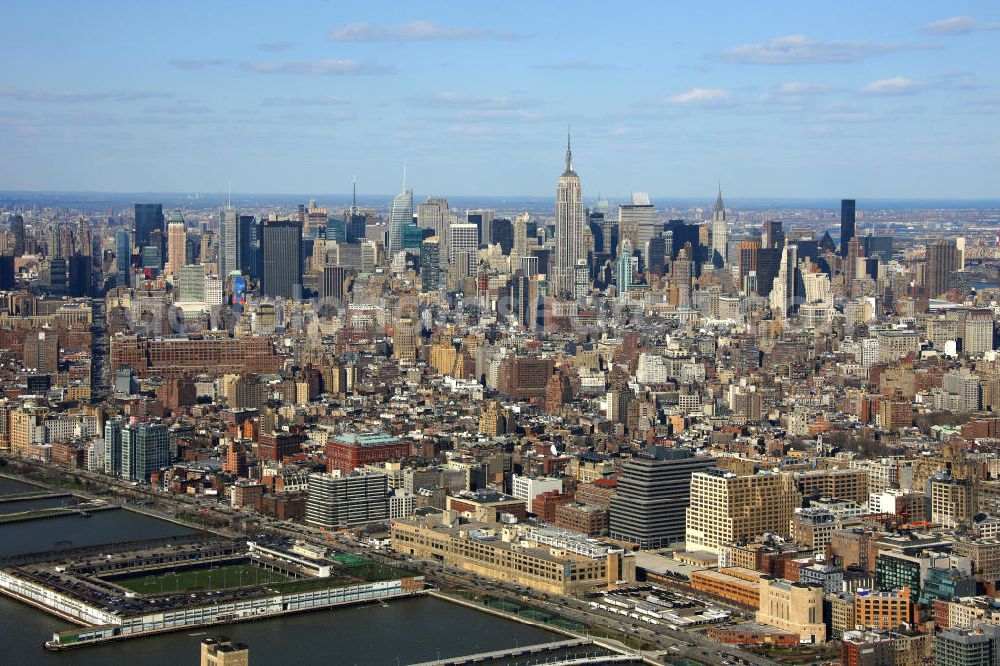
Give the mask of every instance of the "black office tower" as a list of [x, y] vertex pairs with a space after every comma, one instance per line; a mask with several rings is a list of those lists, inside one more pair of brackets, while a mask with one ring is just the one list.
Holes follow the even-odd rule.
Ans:
[[138, 204], [134, 205], [134, 238], [135, 245], [141, 254], [143, 248], [151, 244], [151, 239], [158, 244], [161, 258], [164, 254], [163, 240], [166, 236], [164, 228], [164, 218], [161, 204]]
[[264, 296], [292, 298], [300, 298], [302, 291], [302, 226], [298, 221], [286, 220], [277, 221], [269, 220], [263, 223], [262, 262], [262, 274], [261, 291]]
[[237, 244], [237, 262], [239, 270], [246, 276], [252, 279], [258, 279], [260, 275], [260, 224], [253, 215], [240, 215], [238, 219]]
[[841, 213], [840, 230], [841, 234], [840, 243], [840, 252], [841, 256], [846, 256], [850, 239], [855, 237], [856, 221], [856, 201], [853, 199], [843, 199], [841, 202]]

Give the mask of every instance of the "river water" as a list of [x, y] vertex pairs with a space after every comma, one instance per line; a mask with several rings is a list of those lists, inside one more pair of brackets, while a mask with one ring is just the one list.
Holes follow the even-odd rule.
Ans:
[[[208, 628], [51, 653], [41, 647], [53, 632], [71, 628], [71, 624], [0, 594], [0, 664], [63, 664], [75, 666], [140, 663], [144, 666], [182, 666], [198, 663], [199, 643], [206, 636], [225, 635], [248, 644], [253, 665], [278, 664], [405, 664], [438, 658], [560, 640], [560, 636], [544, 630], [429, 597], [392, 601], [385, 606], [371, 605], [305, 613], [269, 620]], [[0, 556], [193, 533], [190, 528], [123, 510], [97, 512], [88, 517], [73, 515], [0, 525]], [[0, 495], [19, 493], [36, 489], [0, 477]]]

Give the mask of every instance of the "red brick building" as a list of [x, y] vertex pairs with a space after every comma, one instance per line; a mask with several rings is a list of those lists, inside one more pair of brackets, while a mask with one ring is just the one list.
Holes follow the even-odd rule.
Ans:
[[411, 447], [409, 442], [403, 441], [396, 437], [384, 434], [347, 434], [336, 437], [326, 444], [326, 468], [328, 473], [336, 469], [346, 473], [369, 464], [377, 464], [411, 456]]
[[291, 456], [297, 454], [301, 451], [301, 444], [307, 440], [306, 436], [300, 433], [278, 432], [260, 435], [258, 443], [258, 457], [263, 460], [272, 461], [280, 461], [286, 456]]

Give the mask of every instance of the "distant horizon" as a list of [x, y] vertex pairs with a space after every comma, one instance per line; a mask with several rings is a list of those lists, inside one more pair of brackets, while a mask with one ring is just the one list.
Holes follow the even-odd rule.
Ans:
[[[46, 190], [0, 190], [0, 198], [43, 198], [47, 196], [63, 198], [82, 197], [106, 198], [122, 205], [133, 203], [164, 203], [156, 198], [174, 202], [181, 201], [202, 202], [206, 205], [224, 204], [231, 195], [233, 200], [274, 198], [274, 203], [304, 203], [314, 198], [318, 205], [324, 205], [324, 199], [333, 199], [339, 203], [351, 200], [353, 193], [279, 192], [231, 192], [161, 191]], [[880, 196], [876, 197], [796, 196], [749, 196], [727, 195], [723, 190], [723, 197], [728, 209], [732, 203], [742, 203], [751, 207], [767, 204], [807, 204], [807, 208], [837, 205], [844, 199], [856, 199], [859, 210], [879, 208], [871, 204], [900, 204], [944, 204], [930, 208], [948, 208], [959, 207], [963, 204], [985, 208], [1000, 207], [1000, 197], [966, 198]], [[440, 197], [448, 199], [450, 203], [466, 200], [544, 203], [550, 201], [555, 204], [555, 194], [446, 194], [434, 192], [420, 195], [414, 201], [415, 206], [427, 197]], [[716, 192], [709, 196], [669, 195], [649, 193], [651, 202], [672, 202], [686, 204], [699, 204], [704, 202], [704, 208], [713, 205]], [[388, 205], [395, 194], [358, 194], [359, 206]], [[610, 196], [601, 194], [584, 196], [585, 202], [594, 202], [603, 199], [615, 204], [629, 200], [629, 194]]]

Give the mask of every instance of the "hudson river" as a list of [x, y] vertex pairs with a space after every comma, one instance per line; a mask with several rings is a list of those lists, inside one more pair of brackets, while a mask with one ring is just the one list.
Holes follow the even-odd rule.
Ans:
[[[54, 633], [74, 625], [0, 594], [0, 664], [64, 664], [69, 665], [142, 664], [146, 666], [182, 666], [198, 664], [199, 641], [206, 636], [225, 635], [249, 645], [252, 664], [402, 664], [563, 639], [557, 634], [428, 597], [388, 602], [387, 606], [373, 605], [298, 614], [264, 621], [212, 627], [194, 632], [173, 633], [53, 653], [42, 650], [42, 643]], [[74, 515], [0, 525], [0, 556], [107, 543], [122, 540], [153, 538], [191, 533], [192, 529], [123, 510], [98, 512], [88, 517]], [[27, 492], [39, 489], [0, 477], [0, 495]]]

